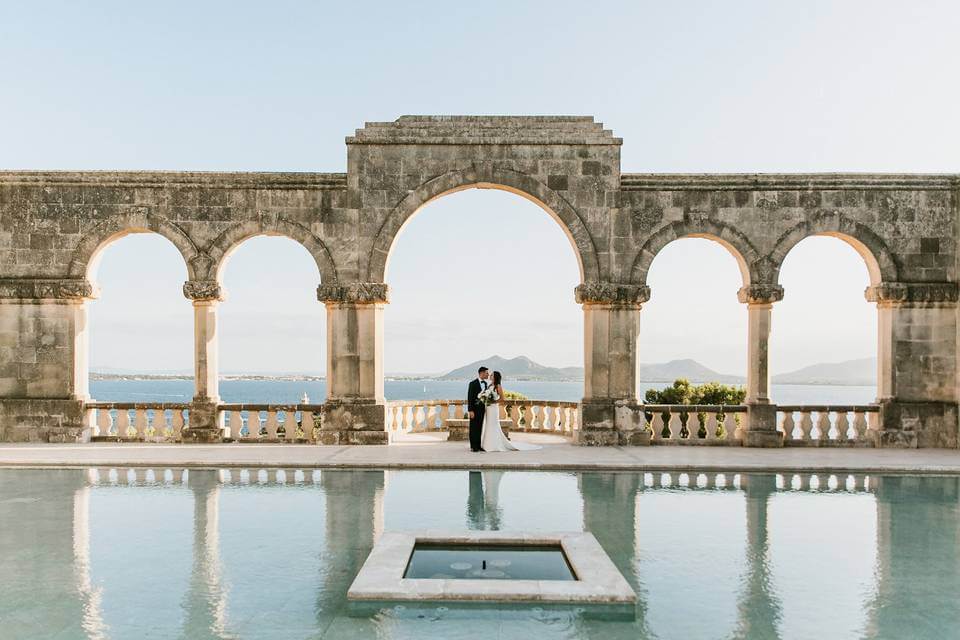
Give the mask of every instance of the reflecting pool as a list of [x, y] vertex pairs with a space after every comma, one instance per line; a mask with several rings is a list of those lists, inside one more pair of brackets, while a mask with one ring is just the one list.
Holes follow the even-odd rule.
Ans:
[[[954, 477], [532, 472], [491, 471], [104, 469], [0, 470], [0, 638], [398, 638], [707, 638], [950, 638], [960, 636], [960, 479]], [[546, 531], [591, 531], [640, 597], [634, 620], [591, 616], [576, 608], [521, 606], [389, 606], [359, 615], [348, 607], [344, 594], [382, 531], [412, 529]]]

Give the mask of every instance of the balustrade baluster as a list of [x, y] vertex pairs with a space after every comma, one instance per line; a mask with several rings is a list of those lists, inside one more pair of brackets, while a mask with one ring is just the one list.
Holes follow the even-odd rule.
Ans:
[[151, 424], [154, 438], [162, 441], [166, 436], [167, 427], [166, 420], [166, 411], [163, 409], [154, 409], [153, 411], [152, 426]]
[[542, 413], [541, 418], [541, 429], [544, 431], [550, 432], [554, 431], [554, 422], [553, 409], [548, 404], [544, 404], [541, 408]]
[[145, 439], [147, 426], [147, 417], [146, 410], [141, 408], [134, 409], [134, 425], [135, 437], [139, 439]]
[[510, 406], [510, 416], [513, 422], [513, 429], [517, 430], [517, 431], [521, 430], [520, 417], [520, 412], [519, 403], [512, 403]]
[[687, 415], [687, 420], [685, 425], [687, 430], [688, 435], [687, 437], [689, 441], [699, 440], [700, 422], [697, 411], [689, 411]]
[[800, 415], [801, 415], [800, 424], [800, 428], [802, 436], [802, 441], [809, 442], [813, 439], [811, 434], [813, 428], [812, 415], [810, 411], [801, 410]]
[[792, 411], [784, 411], [782, 414], [783, 418], [781, 422], [780, 429], [786, 440], [794, 440], [794, 435], [795, 425]]
[[260, 410], [249, 410], [247, 416], [247, 425], [248, 437], [258, 441], [261, 431]]
[[826, 441], [830, 439], [829, 435], [831, 426], [828, 411], [819, 411], [818, 414], [817, 426], [818, 432], [818, 439], [821, 441]]
[[668, 423], [668, 427], [669, 433], [666, 439], [671, 440], [680, 440], [681, 438], [682, 424], [680, 416], [680, 412], [671, 408], [670, 411], [670, 417]]
[[654, 441], [658, 441], [663, 439], [664, 424], [661, 412], [658, 410], [652, 413], [652, 418], [651, 427], [652, 431], [651, 438]]
[[849, 424], [847, 411], [840, 410], [836, 413], [836, 417], [837, 441], [842, 442], [848, 442], [848, 436]]
[[130, 425], [129, 420], [129, 414], [127, 409], [117, 409], [117, 416], [116, 424], [117, 428], [117, 438], [127, 438], [129, 434], [129, 429]]
[[432, 405], [425, 406], [425, 416], [423, 428], [426, 431], [433, 431], [436, 419], [436, 406]]
[[854, 414], [853, 428], [855, 440], [859, 442], [866, 440], [867, 423], [864, 411], [855, 411]]
[[278, 428], [277, 411], [276, 409], [268, 409], [266, 413], [266, 436], [268, 440], [276, 440], [278, 437], [277, 432]]
[[113, 419], [109, 409], [101, 408], [97, 408], [97, 417], [98, 435], [106, 436], [110, 436], [113, 426]]
[[174, 409], [172, 412], [172, 430], [173, 436], [176, 440], [180, 440], [185, 423], [182, 409]]
[[235, 440], [239, 439], [241, 436], [243, 421], [241, 413], [236, 410], [229, 410], [227, 418], [227, 425], [229, 432], [229, 437]]
[[726, 440], [731, 443], [735, 443], [740, 439], [739, 437], [737, 421], [737, 415], [731, 411], [726, 411], [724, 415], [723, 426]]
[[540, 429], [538, 409], [533, 403], [529, 403], [526, 407], [526, 412], [525, 417], [528, 424], [528, 429], [531, 431], [537, 431]]
[[298, 424], [296, 418], [296, 409], [293, 408], [284, 412], [284, 420], [283, 424], [284, 430], [284, 441], [288, 443], [295, 443], [298, 438]]
[[705, 430], [706, 428], [706, 439], [712, 441], [718, 439], [717, 433], [719, 425], [716, 412], [708, 412], [706, 415]]
[[[303, 432], [303, 436], [308, 444], [315, 442], [315, 433], [314, 429], [315, 425], [313, 412], [308, 410], [301, 410], [301, 428]], [[306, 480], [306, 473], [305, 471], [305, 482]]]

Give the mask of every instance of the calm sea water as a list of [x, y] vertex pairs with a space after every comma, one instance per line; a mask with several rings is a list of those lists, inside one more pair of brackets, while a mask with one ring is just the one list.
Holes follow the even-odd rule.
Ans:
[[[312, 402], [322, 402], [326, 396], [325, 382], [270, 380], [225, 380], [220, 382], [220, 395], [225, 402], [272, 403], [293, 403], [299, 401], [303, 393], [307, 393]], [[98, 400], [118, 402], [188, 402], [193, 395], [193, 382], [188, 380], [155, 381], [151, 380], [96, 381], [91, 381], [91, 395]], [[772, 400], [781, 404], [864, 404], [874, 401], [877, 389], [872, 386], [772, 385]], [[467, 381], [413, 380], [386, 380], [385, 385], [385, 397], [389, 400], [447, 399], [465, 398]], [[583, 396], [582, 382], [506, 382], [505, 387], [537, 400], [579, 401]], [[641, 383], [641, 396], [649, 388], [662, 388], [669, 385], [664, 382]]]
[[[953, 477], [870, 477], [864, 491], [864, 477], [813, 480], [814, 490], [797, 490], [801, 478], [743, 474], [727, 489], [684, 488], [660, 474], [479, 471], [310, 470], [289, 476], [281, 471], [164, 470], [158, 483], [152, 471], [116, 471], [0, 469], [0, 636], [5, 640], [186, 638], [191, 640], [300, 638], [346, 640], [573, 639], [632, 640], [797, 639], [944, 640], [960, 636], [957, 590], [960, 580], [960, 479]], [[591, 615], [576, 608], [526, 605], [467, 608], [461, 605], [382, 606], [359, 612], [346, 605], [346, 592], [380, 532], [427, 528], [447, 530], [591, 531], [639, 597], [633, 619]]]

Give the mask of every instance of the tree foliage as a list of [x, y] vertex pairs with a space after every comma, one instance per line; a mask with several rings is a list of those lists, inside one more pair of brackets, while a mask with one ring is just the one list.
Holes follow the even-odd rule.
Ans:
[[645, 394], [645, 402], [649, 404], [700, 405], [732, 405], [741, 404], [745, 398], [745, 388], [741, 386], [728, 385], [716, 382], [710, 382], [698, 385], [692, 385], [686, 378], [681, 378], [674, 381], [673, 385], [664, 388], [660, 390], [652, 389], [647, 390]]

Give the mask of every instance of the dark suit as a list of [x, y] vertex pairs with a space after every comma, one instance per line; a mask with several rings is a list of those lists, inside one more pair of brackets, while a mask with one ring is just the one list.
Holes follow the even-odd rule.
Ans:
[[476, 451], [481, 448], [481, 440], [485, 409], [484, 405], [476, 400], [484, 388], [479, 379], [475, 379], [468, 385], [467, 406], [468, 411], [473, 411], [474, 416], [469, 422], [469, 438], [471, 450]]

